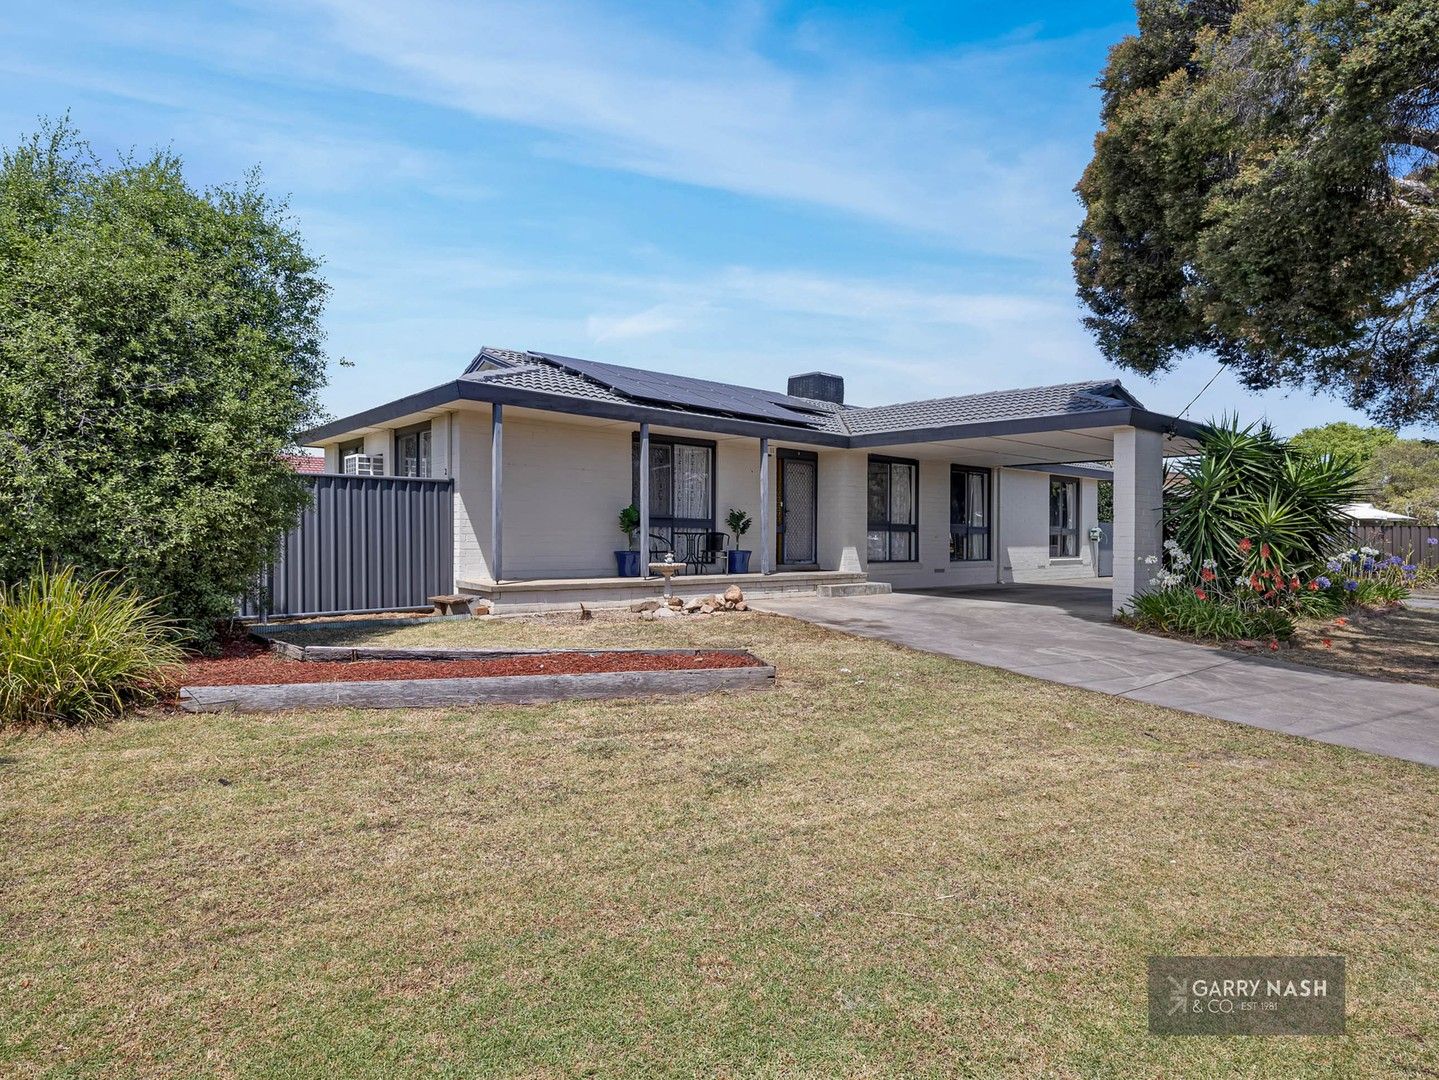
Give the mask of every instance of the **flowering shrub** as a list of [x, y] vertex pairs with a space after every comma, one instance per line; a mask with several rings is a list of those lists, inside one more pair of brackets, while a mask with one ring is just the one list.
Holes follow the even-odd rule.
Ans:
[[1384, 556], [1375, 548], [1364, 546], [1328, 558], [1325, 565], [1327, 589], [1350, 603], [1368, 604], [1394, 602], [1404, 599], [1412, 589], [1419, 572], [1418, 565], [1397, 555]]
[[1142, 562], [1152, 569], [1148, 591], [1134, 598], [1127, 618], [1142, 628], [1153, 628], [1212, 639], [1269, 638], [1272, 644], [1293, 634], [1296, 619], [1334, 617], [1348, 605], [1392, 602], [1406, 597], [1419, 569], [1399, 556], [1383, 556], [1374, 548], [1362, 547], [1325, 559], [1325, 573], [1311, 574], [1289, 562], [1269, 544], [1242, 537], [1236, 544], [1230, 563], [1241, 571], [1228, 580], [1221, 579], [1218, 560], [1206, 558], [1195, 568], [1193, 559], [1173, 538], [1164, 542], [1164, 557], [1148, 556]]

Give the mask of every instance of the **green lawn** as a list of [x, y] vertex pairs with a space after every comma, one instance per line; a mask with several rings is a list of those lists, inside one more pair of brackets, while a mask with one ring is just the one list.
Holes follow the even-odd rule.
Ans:
[[[234, 718], [157, 713], [101, 731], [13, 736], [0, 743], [0, 1073], [108, 1076], [682, 1075], [777, 1076], [985, 1075], [1138, 1076], [1439, 1075], [1439, 771], [1077, 691], [754, 614], [702, 620], [448, 623], [361, 638], [399, 642], [746, 645], [779, 666], [776, 692], [679, 700], [434, 712], [337, 712]], [[1349, 959], [1349, 1035], [1339, 1039], [1155, 1038], [1145, 1034], [1144, 962], [1151, 953], [1341, 953]]]

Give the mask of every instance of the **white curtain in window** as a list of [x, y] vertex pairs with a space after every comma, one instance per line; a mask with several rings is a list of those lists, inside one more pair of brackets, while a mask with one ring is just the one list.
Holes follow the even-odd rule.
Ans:
[[673, 516], [679, 518], [708, 519], [710, 515], [711, 497], [710, 448], [676, 444], [674, 448], [675, 475]]

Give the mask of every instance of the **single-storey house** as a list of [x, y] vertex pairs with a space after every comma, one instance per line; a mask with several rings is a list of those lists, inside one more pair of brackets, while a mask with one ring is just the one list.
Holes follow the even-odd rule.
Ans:
[[[671, 553], [699, 576], [675, 584], [714, 591], [736, 545], [725, 524], [732, 509], [754, 522], [737, 547], [751, 552], [747, 571], [734, 578], [749, 593], [818, 589], [830, 594], [889, 588], [929, 588], [1096, 577], [1099, 550], [1097, 461], [1113, 462], [1113, 595], [1116, 610], [1149, 579], [1142, 559], [1161, 550], [1159, 517], [1164, 456], [1192, 452], [1196, 424], [1149, 411], [1115, 379], [979, 393], [870, 407], [846, 404], [842, 377], [816, 372], [789, 377], [784, 393], [537, 352], [484, 348], [455, 380], [314, 428], [302, 441], [324, 451], [327, 472], [452, 478], [455, 588], [506, 607], [626, 600], [658, 591], [646, 567]], [[632, 503], [639, 512], [628, 569], [642, 578], [619, 576], [630, 542], [619, 526], [620, 511]]]

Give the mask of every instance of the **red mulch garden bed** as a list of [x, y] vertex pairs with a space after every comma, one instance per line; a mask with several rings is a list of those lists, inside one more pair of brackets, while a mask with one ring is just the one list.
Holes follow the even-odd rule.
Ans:
[[615, 652], [534, 654], [471, 660], [379, 660], [316, 662], [284, 659], [267, 651], [263, 646], [257, 645], [237, 656], [227, 647], [227, 655], [217, 659], [197, 658], [186, 663], [180, 682], [188, 686], [266, 685], [402, 679], [429, 679], [522, 675], [556, 675], [630, 671], [681, 670], [763, 666], [748, 654], [728, 652], [704, 652], [692, 654], [619, 653]]

